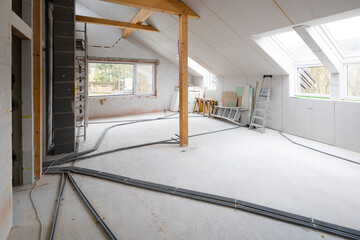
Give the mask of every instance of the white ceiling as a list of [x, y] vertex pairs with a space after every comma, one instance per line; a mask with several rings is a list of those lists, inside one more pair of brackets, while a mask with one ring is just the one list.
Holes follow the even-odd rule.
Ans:
[[[285, 73], [251, 38], [252, 36], [290, 26], [294, 23], [296, 25], [360, 8], [360, 0], [276, 0], [287, 16], [277, 7], [273, 0], [183, 0], [186, 4], [202, 17], [197, 20], [189, 19], [189, 56], [205, 67], [217, 74], [224, 76], [242, 76]], [[160, 33], [137, 31], [132, 34], [129, 40], [134, 39], [176, 64], [178, 60], [177, 46], [178, 38], [178, 17], [156, 12], [146, 22], [159, 29]], [[139, 9], [95, 0], [76, 0], [101, 17], [123, 21], [130, 21]], [[121, 32], [118, 28], [114, 33], [105, 36], [102, 41], [91, 43], [95, 45], [106, 45], [114, 42], [121, 36]]]

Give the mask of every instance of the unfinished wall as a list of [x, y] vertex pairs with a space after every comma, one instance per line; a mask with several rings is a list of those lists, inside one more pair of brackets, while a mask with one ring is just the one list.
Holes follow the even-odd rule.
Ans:
[[[157, 67], [157, 73], [156, 77], [157, 83], [157, 96], [117, 96], [89, 97], [89, 117], [92, 118], [105, 117], [136, 114], [159, 111], [168, 110], [170, 105], [171, 95], [178, 83], [178, 67], [153, 52], [142, 46], [129, 36], [129, 40], [121, 40], [114, 48], [110, 49], [91, 47], [89, 49], [89, 56], [100, 57], [134, 58], [145, 59], [157, 59], [161, 62]], [[89, 37], [95, 37], [94, 34], [102, 35], [97, 32], [92, 34], [90, 27], [89, 33]]]
[[[351, 102], [317, 99], [290, 97], [289, 92], [289, 84], [290, 80], [289, 76], [274, 76], [272, 83], [272, 92], [267, 125], [270, 128], [313, 140], [354, 151], [360, 152], [360, 143], [359, 139], [360, 133], [360, 103], [356, 102]], [[246, 79], [235, 77], [229, 77], [224, 79], [224, 91], [231, 90], [236, 86], [249, 83], [254, 87], [257, 81], [261, 84], [262, 76], [251, 76]]]
[[10, 21], [11, 17], [11, 0], [1, 0], [0, 3], [0, 150], [1, 154], [0, 161], [0, 239], [6, 239], [12, 224], [12, 186], [11, 182], [12, 174], [11, 141], [11, 121], [11, 25]]
[[218, 77], [217, 79], [216, 90], [211, 90], [205, 89], [204, 85], [204, 81], [203, 77], [193, 77], [192, 80], [193, 84], [194, 84], [199, 87], [204, 91], [205, 91], [204, 96], [207, 98], [212, 98], [216, 100], [221, 101], [221, 95], [223, 90], [223, 84], [222, 77]]
[[[178, 66], [156, 53], [137, 41], [133, 36], [118, 41], [122, 34], [122, 30], [118, 28], [88, 24], [88, 43], [89, 41], [88, 53], [89, 57], [114, 58], [158, 59], [160, 63], [157, 67], [157, 73], [156, 77], [157, 83], [157, 96], [113, 96], [89, 97], [89, 118], [95, 118], [128, 115], [168, 110], [169, 110], [172, 93], [177, 85], [179, 77], [179, 71]], [[97, 17], [101, 17], [91, 10], [78, 2], [76, 4], [76, 14]], [[189, 74], [189, 84], [193, 81]], [[79, 24], [78, 29], [84, 29]]]
[[53, 49], [53, 82], [53, 126], [54, 152], [55, 154], [71, 152], [75, 150], [75, 113], [74, 108], [75, 80], [74, 76], [75, 72], [75, 42], [74, 38], [75, 34], [75, 0], [54, 0], [54, 25], [53, 32], [54, 36]]

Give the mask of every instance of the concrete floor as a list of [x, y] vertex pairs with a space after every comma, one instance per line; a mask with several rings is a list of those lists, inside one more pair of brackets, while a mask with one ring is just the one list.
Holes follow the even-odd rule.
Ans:
[[[158, 145], [124, 151], [90, 159], [75, 162], [75, 166], [90, 168], [139, 179], [231, 197], [357, 229], [360, 229], [360, 166], [300, 147], [289, 142], [276, 131], [268, 130], [263, 135], [243, 127], [235, 130], [191, 138], [189, 148], [183, 149], [175, 145]], [[341, 239], [335, 236], [244, 212], [169, 195], [136, 188], [79, 175], [74, 175], [75, 180], [96, 209], [119, 239], [302, 239]], [[56, 231], [55, 239], [102, 239], [106, 237], [71, 185], [67, 184], [65, 188]], [[99, 151], [169, 138], [178, 132], [178, 119], [142, 123], [111, 129], [101, 145]], [[14, 224], [9, 239], [38, 239], [39, 227], [29, 196], [31, 186], [14, 188]], [[46, 237], [48, 236], [59, 186], [60, 176], [45, 174], [35, 192], [35, 200], [40, 209]], [[189, 118], [189, 130], [191, 134], [232, 127], [233, 124], [214, 119], [202, 118]], [[360, 154], [289, 135], [294, 140], [345, 157], [360, 161]], [[80, 145], [81, 150], [91, 148], [104, 128], [113, 124], [90, 124], [87, 141]], [[152, 118], [164, 115], [158, 113], [138, 116], [109, 119], [105, 120], [117, 120], [133, 118]]]

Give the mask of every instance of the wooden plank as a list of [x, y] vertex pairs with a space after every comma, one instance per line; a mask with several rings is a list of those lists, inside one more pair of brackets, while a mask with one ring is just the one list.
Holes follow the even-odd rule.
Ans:
[[138, 8], [167, 13], [167, 14], [180, 15], [187, 15], [192, 18], [197, 19], [201, 17], [197, 14], [190, 8], [184, 3], [176, 0], [101, 0], [103, 1], [118, 4], [134, 7]]
[[179, 16], [179, 111], [180, 119], [179, 117], [180, 123], [180, 147], [184, 147], [188, 146], [188, 19], [187, 15], [183, 14]]
[[14, 12], [12, 12], [11, 20], [12, 28], [12, 33], [18, 37], [24, 40], [31, 40], [32, 38], [32, 30], [18, 15]]
[[[143, 22], [147, 20], [154, 11], [145, 9], [141, 9], [134, 17], [130, 22], [130, 23], [137, 24], [141, 25]], [[122, 36], [125, 40], [134, 30], [134, 29], [125, 28], [122, 32]]]
[[34, 45], [33, 54], [33, 89], [34, 129], [34, 173], [36, 178], [39, 179], [42, 174], [42, 70], [43, 72], [42, 65], [42, 0], [33, 0], [33, 47]]
[[146, 25], [142, 25], [131, 23], [113, 20], [99, 18], [91, 17], [86, 16], [76, 15], [76, 22], [80, 22], [94, 24], [110, 26], [122, 28], [127, 28], [135, 30], [141, 30], [155, 32], [159, 32], [159, 30], [151, 26]]

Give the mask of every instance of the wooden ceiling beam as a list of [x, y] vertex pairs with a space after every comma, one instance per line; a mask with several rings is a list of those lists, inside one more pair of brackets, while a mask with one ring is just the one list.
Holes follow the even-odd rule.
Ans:
[[[134, 17], [130, 22], [131, 23], [140, 25], [149, 18], [154, 11], [145, 9], [141, 9]], [[134, 29], [125, 28], [122, 32], [122, 36], [124, 39], [128, 37], [134, 30]]]
[[101, 0], [103, 1], [112, 3], [119, 4], [142, 9], [146, 9], [159, 12], [163, 12], [168, 14], [179, 15], [185, 15], [191, 18], [198, 19], [201, 17], [184, 3], [176, 0]]
[[99, 18], [91, 17], [86, 16], [76, 15], [76, 22], [80, 22], [92, 24], [96, 24], [100, 25], [111, 26], [121, 28], [125, 28], [135, 30], [141, 30], [155, 32], [159, 32], [159, 30], [154, 27], [146, 25], [143, 25], [125, 22], [112, 20]]

